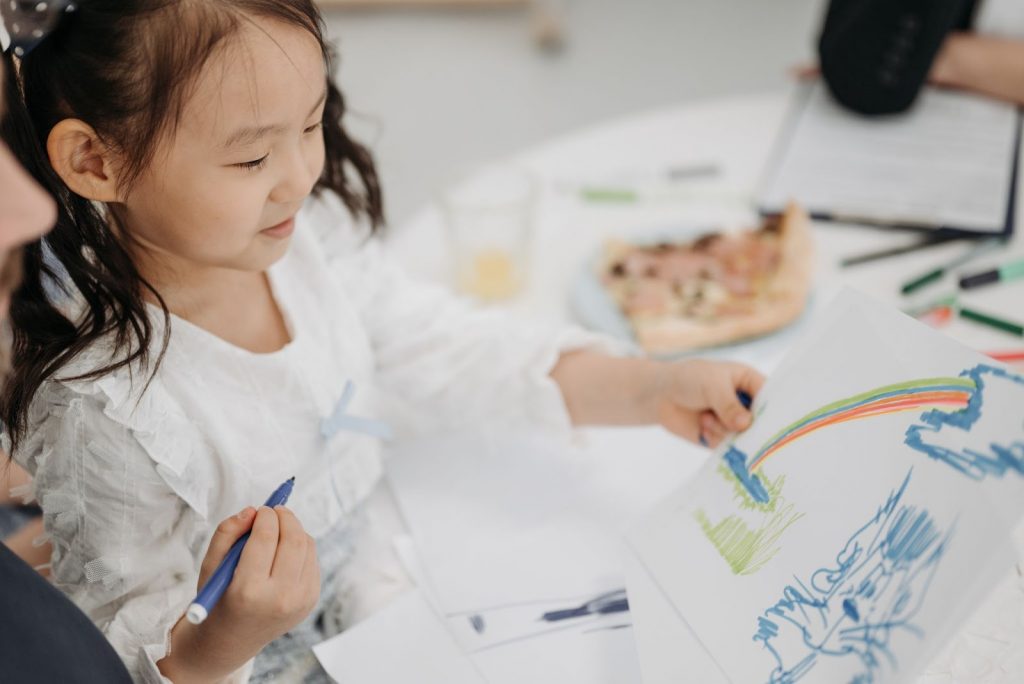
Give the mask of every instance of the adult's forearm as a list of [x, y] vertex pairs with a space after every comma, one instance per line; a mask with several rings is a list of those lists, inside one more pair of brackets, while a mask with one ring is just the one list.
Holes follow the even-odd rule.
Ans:
[[1024, 104], [1024, 41], [967, 33], [954, 33], [947, 38], [940, 52], [930, 75], [930, 80], [939, 85], [970, 90], [1018, 104]]

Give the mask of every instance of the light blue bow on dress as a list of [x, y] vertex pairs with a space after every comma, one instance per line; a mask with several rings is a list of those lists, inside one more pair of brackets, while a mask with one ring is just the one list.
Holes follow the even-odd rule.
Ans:
[[349, 379], [345, 385], [342, 395], [336, 404], [331, 416], [325, 418], [321, 421], [320, 430], [323, 437], [328, 440], [342, 430], [366, 435], [389, 441], [395, 437], [390, 425], [383, 421], [349, 415], [346, 411], [355, 394], [355, 384]]

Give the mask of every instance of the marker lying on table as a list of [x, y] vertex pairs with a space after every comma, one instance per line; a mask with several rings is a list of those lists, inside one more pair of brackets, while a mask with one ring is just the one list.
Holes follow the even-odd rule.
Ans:
[[911, 243], [843, 258], [840, 262], [840, 267], [849, 267], [910, 253], [945, 244], [952, 241], [964, 239], [960, 236], [941, 233], [937, 233], [923, 237], [916, 241]]
[[[228, 587], [236, 569], [243, 549], [251, 533], [247, 532], [234, 543], [224, 558], [201, 589], [194, 600], [188, 608], [186, 615], [189, 622], [198, 625], [204, 621]], [[272, 508], [286, 503], [293, 489], [295, 478], [292, 477], [275, 490], [266, 501], [265, 506]]]
[[1008, 351], [993, 351], [985, 352], [986, 355], [993, 359], [1007, 363], [1018, 362], [1024, 362], [1024, 350], [1010, 350]]
[[1001, 237], [990, 240], [985, 240], [967, 250], [967, 251], [946, 263], [904, 284], [901, 289], [902, 294], [909, 294], [931, 283], [938, 281], [951, 271], [958, 268], [990, 251], [1002, 246], [1005, 242]]
[[[753, 400], [750, 394], [743, 390], [737, 390], [736, 395], [741, 404], [749, 411], [752, 405]], [[699, 443], [705, 447], [709, 446], [707, 440], [702, 433], [699, 438]]]
[[1024, 337], [1024, 324], [1014, 322], [990, 314], [967, 308], [960, 306], [959, 313], [960, 318], [966, 319], [980, 324], [1012, 334], [1019, 337]]
[[970, 289], [981, 286], [1000, 282], [1004, 282], [1024, 277], [1024, 260], [1012, 262], [992, 270], [965, 276], [960, 279], [959, 283], [960, 289]]

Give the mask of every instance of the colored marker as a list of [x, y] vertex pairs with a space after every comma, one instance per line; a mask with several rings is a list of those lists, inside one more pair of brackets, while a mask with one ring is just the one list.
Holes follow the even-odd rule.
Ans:
[[546, 612], [542, 614], [541, 619], [548, 622], [553, 622], [591, 615], [603, 615], [626, 612], [630, 609], [625, 588], [600, 595], [577, 607]]
[[901, 289], [902, 294], [909, 294], [931, 283], [938, 281], [948, 273], [964, 265], [970, 261], [1004, 244], [1002, 239], [994, 239], [982, 241], [954, 259], [904, 284]]
[[955, 309], [958, 305], [959, 294], [950, 294], [945, 296], [936, 298], [925, 305], [907, 308], [903, 308], [903, 312], [908, 315], [919, 319], [932, 313], [933, 311], [944, 308]]
[[736, 390], [737, 397], [745, 409], [749, 411], [752, 405], [752, 398], [750, 394], [743, 390]]
[[[186, 615], [189, 622], [197, 625], [202, 623], [207, 617], [226, 590], [235, 572], [243, 549], [251, 533], [247, 532], [234, 543], [227, 554], [204, 585], [188, 608]], [[286, 503], [293, 489], [295, 478], [292, 477], [275, 490], [266, 501], [265, 506], [272, 508]]]
[[964, 239], [960, 236], [939, 233], [927, 236], [908, 244], [843, 258], [840, 262], [840, 267], [849, 267], [910, 253], [947, 243], [954, 240]]
[[986, 355], [996, 360], [1002, 361], [1007, 363], [1024, 361], [1024, 350], [1016, 350], [1014, 351], [992, 351], [986, 352]]
[[959, 284], [961, 289], [970, 289], [990, 284], [1001, 282], [1005, 282], [1024, 277], [1024, 260], [1020, 260], [1003, 265], [996, 269], [966, 276], [960, 279]]
[[961, 307], [959, 311], [959, 317], [984, 325], [1024, 338], [1024, 325], [1023, 325], [988, 314], [967, 308]]
[[[662, 187], [658, 182], [663, 174], [658, 174], [653, 185], [649, 183], [605, 184], [587, 184], [579, 190], [583, 200], [590, 202], [633, 203], [647, 199], [657, 199], [686, 198], [687, 194], [678, 195], [669, 188]], [[710, 163], [697, 163], [699, 164], [677, 166], [667, 169], [662, 176], [672, 184], [693, 179], [717, 176], [720, 171], [718, 165]], [[648, 175], [633, 179], [643, 181]]]

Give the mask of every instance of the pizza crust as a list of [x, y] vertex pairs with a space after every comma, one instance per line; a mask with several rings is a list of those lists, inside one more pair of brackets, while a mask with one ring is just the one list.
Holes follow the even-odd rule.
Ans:
[[648, 352], [656, 354], [676, 353], [720, 345], [766, 334], [784, 327], [800, 316], [805, 308], [813, 277], [814, 254], [809, 217], [801, 207], [791, 202], [782, 214], [778, 229], [780, 258], [776, 269], [757, 296], [753, 312], [746, 314], [705, 321], [674, 315], [634, 316], [630, 321], [639, 344]]

